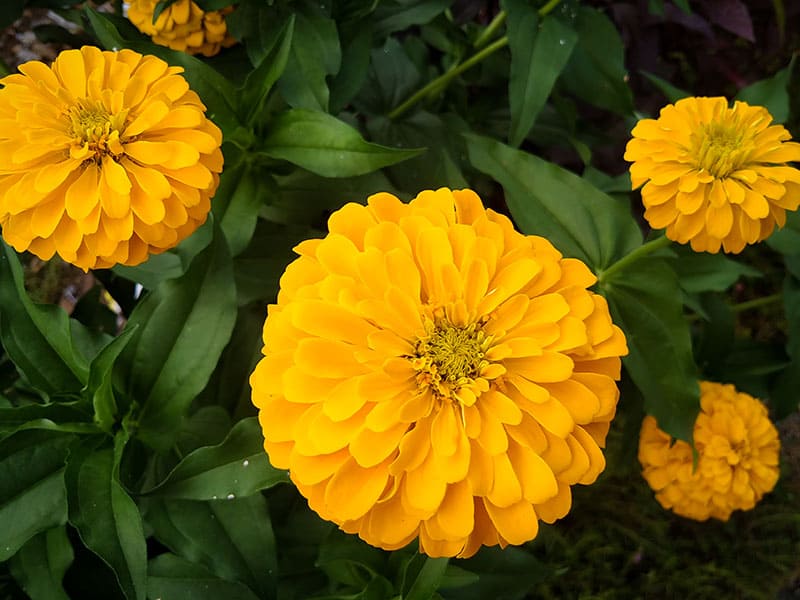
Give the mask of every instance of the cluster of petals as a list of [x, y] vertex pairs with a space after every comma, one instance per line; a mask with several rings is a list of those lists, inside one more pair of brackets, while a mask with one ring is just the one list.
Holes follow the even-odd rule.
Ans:
[[153, 16], [159, 0], [131, 0], [127, 12], [127, 17], [140, 31], [149, 36], [157, 44], [191, 54], [201, 54], [208, 57], [216, 55], [222, 48], [234, 45], [237, 41], [228, 33], [225, 16], [234, 10], [230, 7], [213, 11], [203, 11], [193, 0], [177, 0], [164, 9], [154, 21]]
[[630, 168], [633, 189], [644, 186], [641, 191], [645, 218], [654, 229], [666, 228], [667, 238], [684, 244], [689, 243], [694, 251], [739, 253], [747, 245], [766, 239], [775, 228], [784, 226], [787, 211], [795, 211], [800, 204], [800, 171], [786, 163], [800, 160], [800, 144], [790, 141], [790, 133], [782, 125], [771, 125], [772, 117], [765, 108], [738, 101], [731, 108], [724, 97], [693, 97], [680, 100], [663, 108], [658, 119], [643, 119], [635, 126], [625, 152], [625, 159], [633, 163]]
[[762, 497], [773, 489], [778, 479], [780, 444], [777, 430], [768, 417], [766, 408], [758, 399], [736, 390], [733, 385], [701, 381], [701, 410], [694, 425], [693, 436], [697, 457], [696, 466], [692, 447], [683, 440], [673, 441], [669, 435], [658, 428], [656, 420], [651, 416], [645, 417], [640, 434], [639, 460], [643, 468], [643, 475], [663, 507], [687, 518], [702, 521], [712, 518], [727, 521], [734, 510], [751, 510]]
[[428, 555], [469, 557], [482, 546], [520, 544], [536, 537], [540, 521], [551, 523], [567, 514], [571, 506], [571, 485], [593, 483], [605, 465], [602, 447], [616, 409], [621, 356], [628, 351], [623, 333], [611, 320], [605, 299], [587, 289], [597, 279], [581, 261], [564, 257], [544, 238], [519, 234], [507, 217], [486, 209], [473, 190], [425, 190], [408, 204], [385, 192], [370, 196], [366, 206], [350, 202], [330, 217], [327, 237], [304, 241], [294, 249], [300, 255], [283, 273], [277, 304], [270, 305], [263, 330], [264, 354], [250, 379], [269, 458], [276, 467], [288, 469], [293, 482], [318, 514], [373, 545], [393, 551], [418, 538], [420, 550]]
[[181, 67], [172, 67], [159, 58], [126, 50], [111, 52], [88, 46], [62, 52], [50, 67], [36, 60], [19, 66], [20, 73], [0, 79], [0, 216], [3, 238], [18, 251], [29, 251], [46, 260], [55, 254], [85, 270], [121, 264], [134, 265], [177, 244], [206, 220], [223, 165], [220, 130], [205, 116], [205, 107], [180, 73]]

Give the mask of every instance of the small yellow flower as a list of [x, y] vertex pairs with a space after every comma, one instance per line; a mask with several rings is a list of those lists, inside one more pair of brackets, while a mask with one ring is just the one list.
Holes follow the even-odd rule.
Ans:
[[83, 269], [112, 267], [116, 263], [133, 265], [174, 246], [206, 220], [222, 168], [221, 131], [204, 116], [205, 107], [181, 75], [181, 67], [171, 67], [159, 58], [126, 50], [111, 52], [89, 47], [61, 52], [50, 68], [37, 60], [20, 65], [20, 72], [1, 79], [0, 100], [0, 225], [4, 239], [18, 251], [28, 250], [45, 260], [56, 254]]
[[625, 152], [625, 159], [633, 163], [630, 168], [633, 188], [644, 185], [641, 192], [647, 221], [655, 229], [666, 228], [667, 237], [682, 244], [689, 243], [694, 251], [739, 253], [747, 245], [766, 239], [776, 227], [784, 226], [787, 210], [794, 211], [800, 204], [800, 171], [785, 163], [800, 160], [800, 144], [788, 141], [792, 137], [782, 125], [770, 125], [772, 117], [765, 108], [737, 101], [731, 109], [724, 97], [694, 97], [680, 100], [663, 108], [658, 119], [643, 119], [635, 126]]
[[780, 444], [777, 430], [769, 419], [764, 405], [750, 395], [737, 391], [733, 386], [701, 381], [701, 409], [694, 426], [694, 442], [698, 457], [695, 469], [692, 449], [688, 443], [680, 440], [674, 442], [670, 436], [658, 428], [653, 416], [645, 417], [640, 434], [639, 460], [643, 467], [643, 476], [656, 494], [656, 498], [663, 507], [687, 518], [702, 521], [712, 518], [726, 521], [734, 510], [750, 510], [767, 493], [773, 489], [777, 481]]
[[154, 43], [191, 54], [201, 54], [208, 57], [218, 54], [222, 47], [229, 47], [235, 44], [236, 40], [228, 34], [225, 16], [234, 10], [231, 6], [220, 10], [205, 12], [193, 0], [178, 0], [162, 11], [154, 23], [153, 18], [154, 12], [159, 0], [131, 0], [127, 15], [129, 20], [142, 32], [150, 36]]
[[537, 536], [539, 520], [550, 523], [564, 516], [571, 507], [570, 485], [592, 483], [606, 465], [601, 451], [618, 399], [619, 357], [627, 352], [624, 334], [612, 323], [605, 300], [587, 289], [597, 280], [582, 262], [563, 257], [546, 239], [516, 233], [509, 219], [485, 208], [472, 190], [452, 190], [423, 191], [407, 205], [388, 193], [372, 195], [365, 206], [349, 203], [330, 217], [327, 237], [303, 242], [294, 249], [301, 256], [285, 269], [276, 306], [270, 304], [264, 328], [264, 355], [251, 377], [253, 403], [257, 406], [270, 460], [276, 467], [286, 468], [313, 510], [369, 543], [390, 550], [402, 547], [417, 537], [421, 551], [432, 556], [471, 556], [483, 545], [521, 544]]

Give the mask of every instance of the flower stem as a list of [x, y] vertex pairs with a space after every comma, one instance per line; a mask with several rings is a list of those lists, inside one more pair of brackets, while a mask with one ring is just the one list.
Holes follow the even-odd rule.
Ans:
[[[403, 115], [412, 107], [427, 97], [442, 91], [452, 80], [462, 73], [485, 59], [492, 54], [508, 45], [509, 41], [506, 35], [487, 45], [488, 40], [504, 22], [507, 16], [505, 11], [500, 11], [475, 42], [474, 47], [479, 50], [472, 56], [428, 83], [395, 108], [388, 114], [388, 118], [393, 120]], [[540, 16], [545, 16], [559, 4], [562, 0], [551, 0], [537, 11]]]
[[732, 312], [737, 313], [768, 305], [779, 302], [783, 300], [783, 293], [776, 293], [766, 296], [750, 300], [733, 305], [730, 308]]
[[601, 284], [609, 281], [617, 273], [628, 267], [629, 265], [654, 252], [669, 245], [672, 241], [665, 236], [661, 236], [644, 244], [620, 259], [611, 265], [605, 270], [598, 273], [598, 282]]
[[506, 21], [507, 13], [502, 9], [493, 19], [477, 38], [473, 44], [474, 49], [477, 50], [485, 46], [494, 35], [499, 27]]

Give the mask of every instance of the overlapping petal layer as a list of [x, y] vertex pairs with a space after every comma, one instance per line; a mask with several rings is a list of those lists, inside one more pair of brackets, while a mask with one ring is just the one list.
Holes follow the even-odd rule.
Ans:
[[273, 465], [289, 469], [291, 478], [316, 512], [376, 546], [396, 550], [418, 537], [421, 551], [433, 556], [471, 556], [483, 545], [520, 544], [537, 536], [539, 520], [551, 523], [570, 511], [572, 484], [591, 484], [606, 465], [601, 450], [617, 405], [621, 355], [627, 352], [624, 334], [612, 322], [604, 298], [587, 290], [596, 279], [581, 261], [565, 258], [545, 239], [516, 232], [508, 218], [486, 209], [472, 190], [442, 190], [422, 192], [407, 205], [386, 192], [371, 196], [366, 206], [349, 203], [330, 217], [327, 237], [303, 242], [294, 249], [300, 255], [284, 272], [277, 304], [270, 306], [264, 328], [264, 355], [250, 379], [267, 450]]
[[784, 226], [787, 211], [796, 210], [800, 204], [800, 170], [787, 165], [790, 161], [800, 161], [800, 144], [790, 141], [790, 133], [782, 125], [770, 125], [772, 117], [765, 108], [738, 101], [730, 108], [725, 98], [692, 97], [680, 100], [663, 108], [658, 119], [643, 119], [635, 126], [625, 152], [625, 159], [633, 163], [630, 168], [633, 188], [644, 186], [641, 191], [646, 218], [654, 229], [666, 228], [667, 237], [680, 243], [689, 243], [695, 251], [739, 253], [745, 246], [766, 239], [775, 228]]
[[159, 0], [130, 0], [127, 17], [140, 31], [150, 36], [156, 44], [192, 54], [201, 54], [205, 56], [214, 56], [224, 47], [229, 47], [235, 44], [236, 40], [228, 34], [225, 16], [233, 11], [232, 6], [219, 10], [204, 12], [193, 0], [178, 0], [171, 4], [159, 14], [158, 18], [153, 23], [153, 15]]
[[692, 448], [684, 441], [673, 441], [670, 436], [658, 428], [656, 420], [650, 416], [645, 418], [641, 430], [639, 448], [639, 460], [643, 468], [643, 476], [656, 494], [656, 498], [663, 507], [685, 517], [701, 521], [714, 518], [726, 521], [734, 510], [750, 510], [767, 493], [773, 489], [778, 479], [780, 443], [777, 431], [769, 419], [764, 405], [750, 395], [737, 391], [734, 386], [701, 381], [701, 411], [696, 419], [693, 434], [698, 457], [695, 469]]
[[88, 47], [61, 52], [50, 68], [37, 60], [20, 65], [20, 73], [1, 79], [0, 100], [0, 223], [4, 239], [18, 251], [28, 250], [46, 260], [56, 254], [85, 270], [122, 264], [134, 265], [177, 244], [206, 220], [223, 165], [220, 130], [204, 116], [205, 107], [181, 75], [181, 67], [171, 67], [161, 59], [127, 50], [110, 52]]

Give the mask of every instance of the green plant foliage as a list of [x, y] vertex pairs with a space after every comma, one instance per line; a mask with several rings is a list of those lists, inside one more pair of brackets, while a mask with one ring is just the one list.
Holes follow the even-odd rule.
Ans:
[[[44, 600], [524, 600], [528, 598], [788, 598], [796, 587], [800, 540], [797, 500], [800, 489], [800, 212], [791, 212], [771, 237], [736, 254], [696, 252], [650, 229], [623, 155], [637, 121], [686, 96], [723, 96], [765, 107], [798, 138], [800, 85], [789, 3], [775, 2], [766, 11], [743, 2], [523, 0], [194, 0], [204, 12], [225, 9], [224, 20], [236, 44], [209, 58], [158, 45], [127, 21], [120, 1], [10, 0], [0, 3], [0, 28], [46, 18], [33, 34], [41, 44], [135, 50], [177, 66], [221, 133], [224, 162], [207, 221], [183, 241], [140, 264], [85, 273], [17, 251], [0, 240], [0, 598]], [[582, 260], [596, 276], [595, 290], [627, 340], [617, 408], [604, 453], [607, 467], [595, 484], [570, 487], [570, 512], [521, 546], [482, 548], [470, 559], [425, 556], [416, 540], [392, 552], [371, 546], [350, 532], [364, 525], [352, 521], [339, 528], [312, 511], [332, 501], [323, 490], [308, 502], [294, 454], [291, 472], [275, 468], [264, 450], [263, 419], [251, 401], [250, 377], [265, 347], [277, 348], [263, 322], [287, 280], [299, 296], [309, 292], [286, 267], [326, 234], [331, 213], [385, 191], [407, 201], [424, 189], [469, 188], [526, 234], [546, 237], [563, 256]], [[753, 510], [734, 513], [729, 522], [693, 523], [661, 508], [639, 472], [638, 437], [644, 415], [652, 415], [670, 436], [690, 441], [700, 405], [698, 380], [726, 382], [762, 400], [780, 429], [783, 447], [779, 484]], [[18, 126], [5, 111], [0, 117], [0, 215], [36, 199], [44, 183], [36, 179], [9, 185], [5, 168], [29, 149], [8, 148], [4, 131]], [[51, 205], [30, 217], [34, 232], [53, 219]], [[0, 77], [14, 72], [16, 56], [3, 54], [0, 46]], [[4, 39], [27, 43], [32, 33], [7, 29]], [[177, 7], [175, 0], [161, 0], [155, 14]], [[776, 181], [794, 177], [782, 169], [772, 172]], [[196, 177], [181, 169], [173, 179]]]

